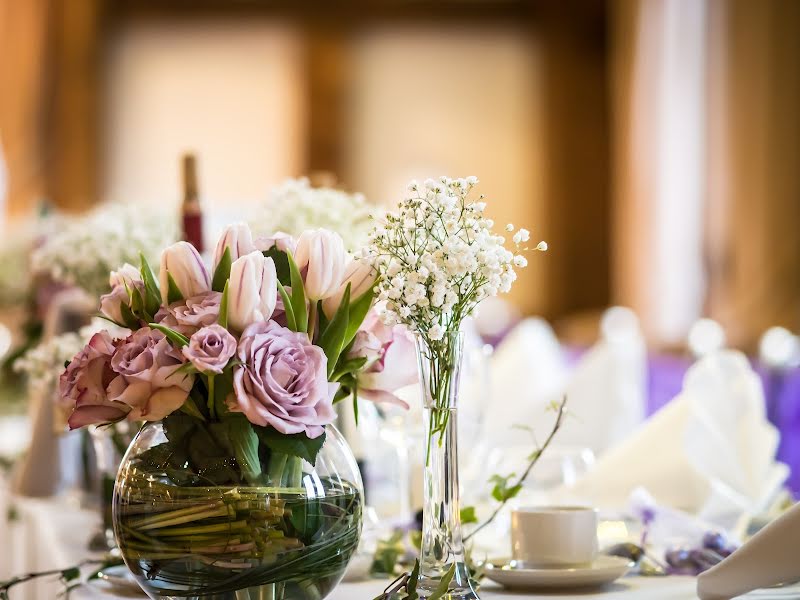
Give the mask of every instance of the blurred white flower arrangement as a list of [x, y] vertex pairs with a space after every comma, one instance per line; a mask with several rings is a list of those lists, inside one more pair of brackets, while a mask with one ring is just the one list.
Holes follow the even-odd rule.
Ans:
[[40, 343], [29, 350], [13, 363], [14, 371], [24, 376], [31, 391], [42, 391], [53, 390], [57, 384], [60, 375], [64, 370], [64, 364], [72, 359], [88, 342], [95, 333], [104, 329], [113, 331], [115, 335], [122, 335], [128, 331], [118, 327], [101, 318], [94, 318], [91, 323], [83, 327], [79, 331], [60, 334]]
[[35, 231], [33, 225], [27, 221], [23, 223], [14, 223], [13, 229], [6, 226], [0, 250], [0, 306], [5, 307], [20, 305], [26, 301], [30, 293], [31, 277], [29, 266], [29, 257], [35, 238]]
[[361, 247], [368, 241], [369, 234], [374, 225], [373, 218], [382, 215], [384, 211], [376, 205], [369, 203], [362, 194], [351, 194], [335, 189], [323, 187], [312, 187], [307, 178], [288, 179], [271, 190], [267, 202], [259, 208], [250, 220], [250, 225], [255, 235], [271, 235], [278, 230], [296, 237], [306, 230], [323, 228], [334, 231], [342, 237], [346, 248], [351, 251]]
[[150, 262], [157, 262], [162, 249], [177, 239], [177, 219], [170, 214], [154, 212], [135, 205], [107, 204], [83, 216], [64, 219], [62, 226], [48, 237], [40, 247], [35, 250], [31, 258], [31, 268], [34, 275], [46, 275], [59, 282], [80, 287], [96, 298], [109, 290], [109, 273], [123, 263], [138, 263], [140, 251]]

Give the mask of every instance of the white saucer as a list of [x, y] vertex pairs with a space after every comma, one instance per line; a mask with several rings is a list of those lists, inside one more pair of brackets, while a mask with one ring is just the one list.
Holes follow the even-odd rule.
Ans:
[[147, 597], [133, 576], [125, 565], [119, 565], [104, 569], [98, 573], [98, 578], [112, 587], [117, 593], [124, 594], [125, 597]]
[[755, 590], [740, 597], [743, 599], [763, 600], [794, 599], [800, 598], [800, 583], [796, 583]]
[[485, 564], [485, 574], [487, 578], [505, 587], [514, 589], [549, 588], [568, 588], [597, 587], [611, 583], [626, 574], [633, 565], [628, 559], [612, 556], [599, 556], [591, 565], [583, 567], [567, 568], [524, 568], [516, 566], [509, 559], [491, 560]]

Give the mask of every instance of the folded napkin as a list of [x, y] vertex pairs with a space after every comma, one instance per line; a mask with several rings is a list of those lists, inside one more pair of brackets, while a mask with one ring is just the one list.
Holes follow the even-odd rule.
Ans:
[[490, 410], [485, 410], [482, 437], [488, 447], [531, 446], [530, 432], [512, 428], [513, 425], [536, 426], [538, 431], [544, 407], [561, 396], [566, 386], [568, 371], [565, 355], [550, 325], [542, 318], [527, 318], [515, 327], [495, 350], [490, 367]]
[[744, 516], [763, 510], [780, 489], [789, 473], [787, 467], [774, 461], [780, 433], [765, 419], [763, 394], [760, 381], [744, 355], [736, 351], [722, 350], [704, 357], [691, 367], [685, 378], [682, 393], [622, 442], [599, 459], [594, 469], [569, 489], [571, 497], [606, 507], [622, 507], [634, 489], [642, 485], [661, 504], [689, 512], [726, 529], [740, 531], [737, 526]]
[[800, 564], [796, 554], [800, 540], [800, 504], [798, 504], [756, 534], [744, 545], [722, 562], [699, 576], [697, 588], [698, 595], [701, 600], [727, 600], [744, 594], [752, 590], [797, 582], [800, 578]]
[[591, 448], [595, 455], [599, 455], [623, 440], [644, 420], [646, 399], [647, 371], [647, 354], [645, 341], [636, 315], [629, 309], [622, 307], [613, 307], [604, 314], [601, 323], [601, 338], [594, 347], [589, 350], [576, 367], [566, 388], [570, 415], [558, 435], [557, 443]]
[[[80, 463], [80, 439], [77, 435], [58, 437], [65, 428], [64, 417], [56, 407], [57, 389], [32, 390], [28, 400], [31, 425], [31, 443], [28, 451], [15, 467], [13, 488], [16, 494], [31, 496], [48, 496], [77, 479], [77, 467]], [[59, 292], [53, 299], [45, 317], [44, 339], [49, 339], [56, 335], [75, 330], [88, 323], [97, 304], [84, 292], [75, 287]]]

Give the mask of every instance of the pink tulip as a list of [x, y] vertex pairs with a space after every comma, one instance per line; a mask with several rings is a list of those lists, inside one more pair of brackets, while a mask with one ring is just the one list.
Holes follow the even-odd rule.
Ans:
[[348, 283], [351, 285], [350, 296], [351, 301], [360, 297], [365, 293], [371, 290], [375, 283], [377, 273], [370, 263], [366, 261], [358, 259], [353, 259], [348, 264], [344, 273], [344, 280], [337, 291], [322, 302], [323, 310], [325, 314], [330, 320], [340, 305]]
[[313, 301], [324, 299], [336, 293], [343, 282], [347, 256], [342, 239], [337, 233], [323, 229], [304, 231], [298, 239], [294, 257], [298, 267], [304, 275], [304, 280], [306, 297]]
[[168, 247], [162, 252], [159, 277], [162, 299], [165, 306], [168, 302], [169, 276], [173, 279], [183, 297], [188, 298], [208, 292], [211, 288], [211, 279], [200, 255], [193, 245], [183, 240]]
[[232, 265], [229, 283], [228, 310], [228, 322], [231, 328], [239, 332], [243, 331], [252, 323], [269, 320], [275, 308], [277, 299], [277, 276], [274, 261], [268, 257], [264, 257], [258, 250], [237, 259]]
[[252, 233], [248, 225], [244, 223], [236, 223], [226, 227], [217, 244], [214, 256], [214, 269], [216, 269], [226, 249], [230, 249], [231, 262], [256, 250], [252, 237]]

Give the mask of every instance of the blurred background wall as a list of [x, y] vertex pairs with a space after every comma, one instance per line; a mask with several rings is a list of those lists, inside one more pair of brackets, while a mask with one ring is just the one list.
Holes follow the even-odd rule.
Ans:
[[680, 345], [690, 325], [702, 314], [721, 321], [733, 345], [750, 349], [767, 326], [800, 327], [800, 180], [800, 3], [793, 0], [448, 0], [352, 0], [336, 3], [271, 0], [25, 0], [0, 0], [0, 146], [5, 165], [4, 213], [8, 222], [35, 211], [43, 199], [66, 211], [81, 211], [107, 199], [160, 207], [179, 203], [178, 156], [187, 149], [200, 155], [204, 205], [230, 214], [263, 198], [269, 186], [289, 176], [312, 174], [389, 205], [400, 196], [406, 179], [442, 175], [479, 175], [497, 221], [528, 226], [552, 247], [545, 260], [532, 261], [512, 299], [523, 312], [541, 314], [557, 322], [566, 338], [582, 339], [602, 309], [612, 303], [628, 304], [639, 313], [651, 341], [662, 348]]

